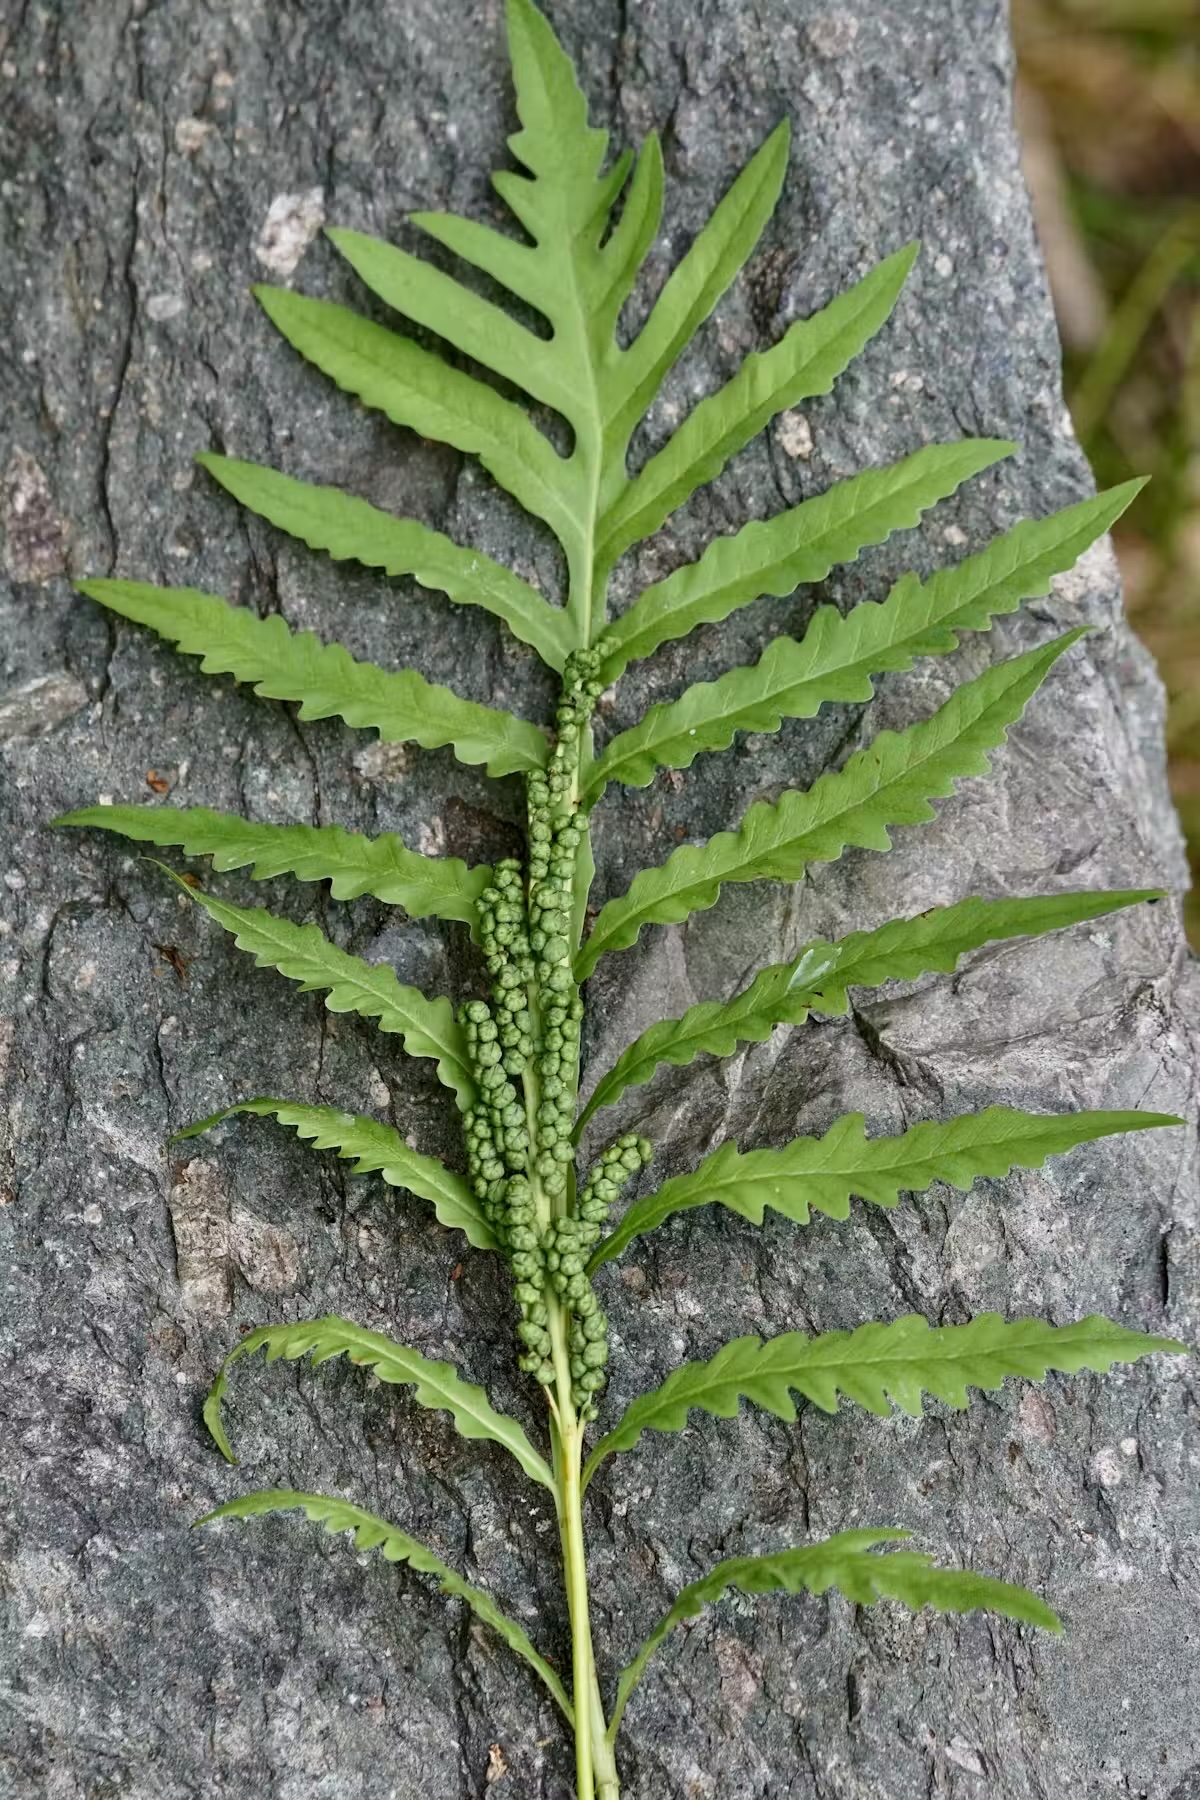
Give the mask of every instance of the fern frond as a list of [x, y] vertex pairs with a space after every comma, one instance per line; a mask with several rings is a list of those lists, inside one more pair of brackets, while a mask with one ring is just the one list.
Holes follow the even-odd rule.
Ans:
[[731, 1587], [752, 1596], [773, 1591], [824, 1593], [834, 1587], [857, 1606], [891, 1598], [914, 1612], [928, 1606], [943, 1612], [991, 1611], [1060, 1634], [1062, 1624], [1047, 1605], [1025, 1588], [967, 1571], [938, 1569], [923, 1553], [896, 1551], [881, 1555], [872, 1554], [873, 1546], [907, 1540], [910, 1534], [898, 1529], [848, 1530], [815, 1544], [758, 1556], [731, 1558], [717, 1565], [707, 1576], [685, 1588], [621, 1676], [609, 1735], [616, 1733], [628, 1701], [652, 1656], [676, 1625], [699, 1615], [707, 1606], [718, 1602]]
[[223, 872], [251, 865], [251, 879], [264, 880], [288, 873], [304, 881], [329, 880], [332, 898], [343, 902], [367, 894], [404, 909], [413, 917], [436, 917], [476, 925], [476, 902], [493, 877], [489, 865], [469, 866], [457, 858], [432, 858], [409, 849], [395, 832], [371, 838], [338, 827], [266, 824], [202, 807], [100, 805], [76, 809], [54, 819], [53, 825], [96, 828], [159, 846], [179, 845], [188, 856], [212, 856], [214, 869]]
[[198, 1527], [226, 1518], [242, 1519], [301, 1509], [310, 1521], [322, 1525], [331, 1536], [351, 1530], [357, 1551], [379, 1550], [388, 1562], [408, 1564], [417, 1571], [437, 1577], [440, 1591], [462, 1600], [535, 1670], [573, 1728], [574, 1712], [560, 1678], [533, 1645], [520, 1625], [504, 1613], [486, 1593], [468, 1583], [422, 1543], [362, 1508], [340, 1498], [292, 1490], [274, 1489], [245, 1494], [221, 1505], [195, 1522]]
[[777, 803], [759, 802], [750, 808], [737, 831], [720, 833], [702, 844], [680, 846], [664, 864], [638, 873], [627, 892], [606, 903], [577, 959], [577, 976], [584, 980], [604, 952], [629, 947], [647, 924], [675, 922], [715, 904], [724, 883], [769, 879], [795, 882], [811, 863], [836, 860], [847, 846], [884, 850], [891, 848], [889, 828], [924, 822], [936, 816], [930, 801], [951, 794], [958, 780], [988, 771], [989, 753], [1001, 743], [1054, 663], [1084, 632], [1075, 630], [1040, 648], [998, 664], [956, 690], [935, 714], [902, 732], [883, 731], [840, 770], [823, 775], [809, 790], [787, 790]]
[[382, 1383], [411, 1386], [415, 1401], [424, 1408], [449, 1412], [462, 1438], [495, 1442], [511, 1454], [531, 1479], [555, 1493], [554, 1476], [517, 1421], [493, 1408], [483, 1389], [465, 1381], [449, 1363], [432, 1361], [415, 1350], [333, 1314], [314, 1321], [260, 1327], [246, 1334], [225, 1359], [204, 1406], [204, 1421], [222, 1453], [231, 1463], [236, 1461], [223, 1424], [222, 1406], [232, 1365], [263, 1348], [268, 1362], [312, 1356], [314, 1366], [344, 1354], [357, 1366], [370, 1370]]
[[730, 187], [665, 284], [642, 329], [622, 359], [619, 377], [610, 388], [606, 435], [623, 450], [657, 394], [665, 375], [748, 259], [774, 211], [786, 172], [791, 128], [786, 118], [775, 128]]
[[790, 595], [798, 586], [823, 580], [836, 565], [853, 561], [865, 547], [881, 543], [898, 530], [917, 525], [924, 511], [954, 492], [961, 483], [1014, 451], [1013, 443], [982, 439], [928, 446], [897, 463], [865, 471], [770, 519], [753, 521], [731, 536], [715, 538], [697, 562], [684, 565], [646, 591], [606, 628], [605, 638], [613, 647], [604, 665], [604, 679], [612, 681], [633, 661], [647, 657], [664, 642], [684, 637], [699, 625], [719, 621], [763, 595]]
[[573, 531], [579, 495], [569, 466], [521, 408], [485, 383], [452, 367], [437, 355], [343, 307], [280, 288], [256, 286], [253, 293], [277, 328], [293, 347], [343, 389], [402, 426], [477, 458], [490, 475], [528, 511], [546, 522], [560, 537]]
[[1133, 1362], [1154, 1352], [1187, 1353], [1176, 1341], [1129, 1330], [1096, 1314], [1062, 1327], [1032, 1317], [1010, 1321], [995, 1313], [983, 1313], [964, 1325], [935, 1327], [915, 1313], [888, 1324], [873, 1321], [851, 1332], [835, 1331], [813, 1337], [794, 1331], [765, 1341], [752, 1335], [729, 1342], [709, 1361], [687, 1363], [675, 1369], [658, 1388], [633, 1400], [616, 1428], [597, 1443], [584, 1474], [585, 1484], [605, 1456], [634, 1448], [644, 1432], [685, 1430], [693, 1407], [720, 1418], [736, 1418], [742, 1398], [790, 1423], [796, 1418], [793, 1390], [829, 1414], [837, 1411], [840, 1394], [879, 1416], [889, 1416], [892, 1402], [909, 1416], [920, 1417], [925, 1393], [961, 1410], [969, 1404], [968, 1388], [997, 1389], [1011, 1376], [1042, 1382], [1050, 1369], [1073, 1374], [1085, 1369], [1105, 1374], [1115, 1362]]
[[313, 549], [327, 552], [334, 560], [351, 560], [393, 576], [411, 576], [425, 588], [444, 592], [454, 603], [479, 606], [502, 620], [519, 640], [532, 646], [548, 666], [561, 673], [568, 653], [564, 612], [546, 602], [532, 586], [482, 552], [457, 545], [441, 533], [411, 519], [399, 518], [339, 489], [292, 478], [269, 467], [204, 452], [195, 459], [242, 504]]
[[661, 451], [651, 458], [603, 517], [598, 530], [597, 563], [604, 571], [628, 548], [651, 535], [698, 488], [714, 479], [731, 457], [752, 440], [772, 416], [804, 399], [825, 393], [887, 319], [916, 256], [917, 246], [912, 244], [878, 265], [863, 279], [809, 319], [795, 322], [772, 350], [749, 353], [732, 379], [694, 407]]
[[901, 1192], [923, 1192], [938, 1180], [964, 1192], [980, 1177], [1004, 1177], [1014, 1168], [1040, 1168], [1048, 1157], [1106, 1136], [1181, 1124], [1180, 1119], [1147, 1111], [1086, 1111], [1047, 1116], [995, 1106], [943, 1122], [922, 1122], [899, 1134], [867, 1139], [862, 1113], [845, 1114], [821, 1137], [799, 1137], [784, 1147], [741, 1152], [728, 1140], [692, 1173], [671, 1178], [654, 1193], [631, 1204], [614, 1231], [597, 1246], [588, 1268], [592, 1271], [619, 1254], [629, 1242], [682, 1211], [717, 1203], [760, 1226], [767, 1207], [804, 1226], [814, 1211], [838, 1220], [848, 1218], [851, 1195], [888, 1209], [896, 1205]]
[[613, 739], [593, 769], [588, 798], [594, 800], [608, 780], [645, 787], [659, 767], [686, 768], [700, 752], [724, 750], [738, 732], [775, 732], [786, 718], [811, 717], [826, 701], [862, 701], [871, 699], [875, 674], [909, 669], [917, 656], [946, 654], [956, 648], [961, 631], [989, 629], [994, 617], [1047, 590], [1053, 576], [1067, 569], [1120, 515], [1145, 483], [1133, 481], [1041, 521], [1024, 523], [976, 556], [923, 582], [905, 575], [882, 605], [867, 601], [843, 616], [833, 606], [820, 608], [801, 642], [785, 636], [774, 639], [757, 663], [732, 669], [714, 682], [693, 685], [677, 701], [654, 705], [636, 726]]
[[546, 738], [538, 728], [507, 713], [462, 698], [410, 670], [390, 671], [353, 658], [341, 644], [324, 645], [309, 631], [293, 632], [279, 615], [263, 617], [212, 594], [116, 580], [91, 580], [78, 583], [80, 591], [115, 613], [146, 626], [188, 654], [200, 655], [202, 672], [231, 674], [263, 697], [300, 703], [299, 717], [306, 720], [338, 716], [353, 726], [374, 728], [385, 742], [411, 741], [430, 749], [449, 745], [461, 762], [485, 765], [492, 776], [544, 767], [549, 752]]
[[297, 925], [262, 908], [240, 908], [183, 882], [168, 869], [183, 891], [234, 937], [237, 947], [250, 953], [259, 967], [272, 967], [299, 984], [301, 992], [325, 991], [325, 1006], [334, 1013], [352, 1012], [373, 1020], [382, 1032], [399, 1035], [407, 1054], [436, 1059], [437, 1078], [455, 1093], [461, 1111], [475, 1103], [475, 1088], [460, 1027], [448, 998], [429, 999], [417, 989], [400, 984], [389, 965], [368, 963], [332, 944], [315, 924]]
[[953, 971], [964, 955], [988, 943], [1042, 935], [1139, 903], [1164, 898], [1162, 890], [1085, 892], [992, 901], [973, 898], [852, 934], [833, 943], [814, 939], [789, 960], [761, 970], [747, 987], [727, 1002], [705, 1001], [693, 1006], [681, 1017], [657, 1022], [632, 1043], [600, 1078], [578, 1121], [576, 1139], [597, 1111], [614, 1103], [628, 1087], [648, 1083], [660, 1063], [685, 1066], [701, 1054], [731, 1056], [741, 1043], [764, 1042], [778, 1025], [802, 1026], [811, 1011], [833, 1016], [847, 1012], [849, 987], [875, 987], [892, 980], [913, 980], [930, 971]]
[[405, 1190], [432, 1204], [437, 1220], [445, 1227], [461, 1231], [474, 1247], [494, 1250], [500, 1246], [468, 1182], [446, 1168], [439, 1158], [425, 1155], [411, 1148], [394, 1128], [375, 1119], [324, 1106], [304, 1104], [262, 1096], [226, 1107], [172, 1135], [172, 1142], [192, 1138], [237, 1115], [273, 1117], [294, 1130], [318, 1150], [334, 1149], [341, 1158], [352, 1161], [354, 1175], [378, 1172], [388, 1185]]

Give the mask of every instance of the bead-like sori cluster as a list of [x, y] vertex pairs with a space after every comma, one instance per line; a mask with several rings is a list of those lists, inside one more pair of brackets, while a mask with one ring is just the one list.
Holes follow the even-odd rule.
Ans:
[[594, 1416], [607, 1360], [607, 1322], [585, 1273], [588, 1256], [620, 1187], [649, 1160], [650, 1145], [630, 1135], [607, 1149], [594, 1167], [573, 1209], [573, 1130], [583, 1003], [573, 974], [575, 869], [588, 824], [575, 796], [583, 736], [601, 689], [599, 670], [609, 647], [603, 644], [568, 658], [556, 715], [555, 741], [546, 769], [528, 777], [528, 870], [512, 859], [500, 862], [478, 903], [480, 939], [492, 985], [492, 1000], [466, 1002], [459, 1014], [480, 1096], [465, 1120], [470, 1175], [486, 1217], [510, 1256], [520, 1314], [521, 1367], [549, 1387], [556, 1379], [549, 1325], [549, 1294], [571, 1315], [569, 1354], [573, 1402], [586, 1419]]

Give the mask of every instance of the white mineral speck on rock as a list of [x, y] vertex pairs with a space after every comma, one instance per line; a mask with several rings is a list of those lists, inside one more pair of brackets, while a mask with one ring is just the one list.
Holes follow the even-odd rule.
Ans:
[[1103, 1447], [1093, 1459], [1091, 1470], [1093, 1477], [1102, 1488], [1111, 1488], [1119, 1485], [1123, 1477], [1123, 1471], [1117, 1451], [1111, 1447]]
[[807, 28], [807, 35], [812, 48], [821, 57], [832, 58], [844, 55], [853, 45], [857, 38], [859, 27], [858, 20], [849, 15], [827, 14], [815, 18]]
[[146, 311], [151, 320], [161, 322], [177, 317], [184, 310], [185, 302], [181, 294], [163, 293], [150, 296], [146, 304]]
[[255, 244], [255, 255], [259, 262], [276, 274], [287, 276], [293, 273], [307, 248], [322, 227], [325, 217], [323, 189], [313, 188], [302, 193], [277, 195], [271, 203]]
[[785, 454], [795, 459], [806, 460], [811, 456], [813, 447], [811, 428], [805, 415], [797, 411], [787, 410], [781, 414], [776, 428], [779, 443]]
[[985, 1772], [979, 1753], [960, 1738], [956, 1737], [945, 1746], [945, 1754], [948, 1761], [973, 1774], [982, 1776]]
[[175, 123], [174, 138], [176, 149], [182, 154], [188, 155], [193, 154], [201, 148], [215, 128], [211, 123], [195, 117], [182, 117]]

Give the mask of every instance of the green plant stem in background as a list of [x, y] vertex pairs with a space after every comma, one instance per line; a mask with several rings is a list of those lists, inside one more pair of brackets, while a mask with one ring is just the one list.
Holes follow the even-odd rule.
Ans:
[[1200, 207], [1189, 207], [1168, 227], [1140, 269], [1112, 315], [1102, 339], [1071, 394], [1070, 404], [1076, 431], [1085, 447], [1106, 414], [1155, 316], [1184, 269], [1200, 252]]
[[316, 551], [410, 578], [493, 615], [562, 678], [551, 730], [403, 671], [386, 670], [215, 595], [110, 579], [81, 584], [90, 599], [311, 719], [335, 717], [524, 781], [527, 825], [522, 855], [476, 868], [328, 826], [264, 825], [203, 808], [84, 806], [59, 820], [212, 857], [215, 868], [328, 882], [337, 901], [366, 895], [463, 932], [462, 1004], [425, 994], [336, 945], [320, 929], [179, 884], [253, 959], [398, 1039], [407, 1055], [428, 1059], [459, 1113], [467, 1171], [451, 1170], [378, 1120], [283, 1096], [239, 1101], [179, 1135], [191, 1136], [235, 1115], [269, 1117], [422, 1202], [511, 1278], [518, 1366], [542, 1390], [549, 1455], [452, 1366], [340, 1316], [255, 1328], [228, 1353], [203, 1411], [216, 1446], [234, 1461], [224, 1413], [231, 1368], [261, 1350], [268, 1361], [345, 1357], [506, 1456], [555, 1506], [570, 1627], [570, 1692], [553, 1662], [490, 1597], [399, 1527], [339, 1497], [273, 1488], [227, 1500], [201, 1522], [292, 1511], [437, 1580], [528, 1664], [574, 1732], [576, 1800], [619, 1800], [616, 1733], [652, 1657], [676, 1628], [728, 1593], [806, 1592], [962, 1612], [981, 1608], [1054, 1633], [1060, 1621], [1035, 1593], [971, 1570], [940, 1569], [888, 1524], [724, 1561], [684, 1588], [614, 1682], [591, 1624], [583, 1494], [610, 1456], [635, 1452], [645, 1432], [679, 1432], [694, 1409], [730, 1419], [744, 1402], [792, 1422], [796, 1402], [921, 1414], [925, 1394], [964, 1407], [971, 1389], [1128, 1362], [1181, 1346], [1092, 1316], [1061, 1326], [991, 1314], [942, 1328], [917, 1315], [844, 1332], [737, 1339], [636, 1398], [587, 1451], [607, 1383], [609, 1265], [632, 1240], [697, 1207], [807, 1225], [815, 1211], [844, 1220], [854, 1198], [886, 1209], [941, 1182], [960, 1191], [1110, 1135], [1179, 1123], [1147, 1111], [1039, 1115], [999, 1106], [872, 1136], [858, 1112], [783, 1146], [742, 1150], [728, 1139], [699, 1165], [619, 1204], [653, 1160], [653, 1145], [612, 1123], [582, 1158], [583, 1135], [655, 1072], [849, 1010], [849, 990], [951, 969], [986, 944], [1035, 938], [1163, 898], [1147, 888], [959, 901], [826, 943], [815, 939], [734, 994], [653, 1024], [603, 1072], [580, 1107], [585, 982], [602, 955], [717, 903], [725, 883], [796, 880], [851, 848], [886, 853], [894, 828], [920, 825], [963, 779], [981, 774], [1082, 631], [992, 663], [905, 731], [884, 731], [811, 787], [751, 805], [733, 829], [678, 848], [608, 901], [585, 936], [593, 869], [590, 812], [751, 732], [771, 732], [834, 701], [869, 701], [878, 676], [942, 654], [1040, 594], [1113, 524], [1140, 488], [1136, 481], [1005, 533], [966, 560], [923, 581], [906, 574], [881, 603], [819, 608], [802, 640], [777, 637], [757, 663], [689, 687], [592, 753], [595, 703], [630, 663], [767, 595], [784, 596], [903, 529], [1014, 448], [992, 439], [928, 446], [715, 542], [607, 621], [608, 573], [787, 406], [828, 390], [888, 316], [916, 254], [906, 245], [699, 402], [635, 476], [627, 470], [628, 443], [670, 368], [752, 252], [771, 215], [787, 168], [787, 126], [770, 134], [666, 281], [639, 332], [620, 344], [616, 325], [660, 223], [663, 169], [656, 138], [610, 168], [568, 59], [530, 0], [508, 0], [508, 22], [521, 128], [510, 144], [524, 171], [495, 178], [526, 241], [447, 215], [416, 215], [413, 223], [546, 317], [545, 337], [410, 253], [352, 231], [330, 234], [357, 273], [388, 305], [566, 420], [573, 448], [563, 456], [520, 404], [400, 333], [292, 291], [264, 289], [262, 306], [295, 349], [370, 408], [471, 456], [557, 536], [569, 578], [561, 606], [486, 556], [330, 488], [212, 453], [203, 465], [237, 500]]

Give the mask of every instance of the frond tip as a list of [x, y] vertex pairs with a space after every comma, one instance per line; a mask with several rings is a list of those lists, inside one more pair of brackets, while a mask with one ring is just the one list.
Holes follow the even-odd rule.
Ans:
[[536, 1671], [572, 1727], [574, 1722], [573, 1709], [560, 1678], [536, 1649], [520, 1625], [500, 1610], [487, 1594], [468, 1583], [423, 1544], [377, 1516], [341, 1498], [292, 1490], [272, 1489], [245, 1494], [223, 1504], [194, 1522], [197, 1527], [229, 1518], [242, 1519], [301, 1509], [309, 1520], [322, 1526], [331, 1535], [352, 1531], [356, 1548], [362, 1552], [378, 1549], [388, 1562], [408, 1564], [419, 1572], [436, 1576], [441, 1591], [462, 1600]]

